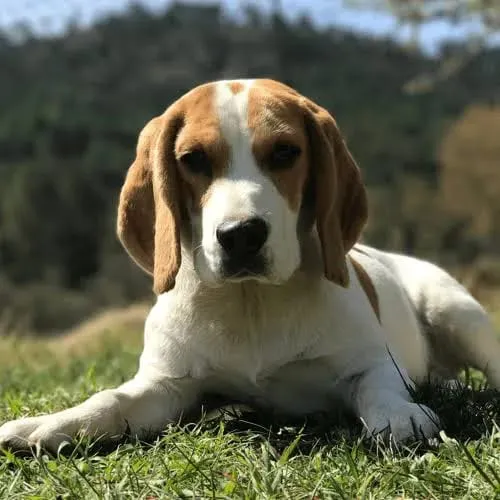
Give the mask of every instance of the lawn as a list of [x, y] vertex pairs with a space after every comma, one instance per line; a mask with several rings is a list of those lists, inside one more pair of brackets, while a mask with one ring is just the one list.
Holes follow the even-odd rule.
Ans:
[[[414, 446], [398, 450], [372, 446], [358, 439], [360, 428], [345, 415], [318, 415], [306, 422], [275, 422], [265, 415], [227, 413], [205, 418], [201, 423], [172, 426], [160, 437], [148, 443], [124, 442], [117, 448], [96, 450], [95, 445], [84, 443], [70, 454], [22, 458], [6, 452], [0, 453], [0, 497], [9, 499], [92, 498], [146, 499], [169, 498], [386, 498], [500, 498], [500, 428], [494, 422], [500, 422], [500, 396], [479, 386], [475, 380], [475, 388], [452, 393], [424, 387], [419, 393], [420, 400], [431, 404], [443, 418], [446, 428], [442, 442], [433, 446]], [[0, 341], [0, 422], [17, 417], [58, 410], [81, 401], [96, 391], [119, 384], [135, 372], [140, 348], [139, 320], [124, 322], [103, 321], [75, 334], [71, 341], [60, 339], [48, 342], [15, 341], [7, 339]]]

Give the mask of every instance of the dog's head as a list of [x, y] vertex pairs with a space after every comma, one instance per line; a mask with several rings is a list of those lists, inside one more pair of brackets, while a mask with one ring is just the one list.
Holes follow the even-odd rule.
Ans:
[[119, 238], [135, 262], [154, 277], [154, 292], [160, 294], [173, 288], [181, 262], [181, 244], [189, 247], [197, 274], [203, 282], [216, 286], [228, 281], [254, 280], [277, 284], [288, 280], [301, 265], [301, 238], [317, 227], [326, 278], [343, 286], [348, 284], [346, 255], [358, 238], [367, 218], [367, 200], [359, 169], [345, 145], [335, 121], [327, 111], [282, 83], [264, 80], [224, 81], [206, 84], [192, 90], [147, 124], [139, 136], [136, 158], [129, 170], [120, 196], [117, 227]]

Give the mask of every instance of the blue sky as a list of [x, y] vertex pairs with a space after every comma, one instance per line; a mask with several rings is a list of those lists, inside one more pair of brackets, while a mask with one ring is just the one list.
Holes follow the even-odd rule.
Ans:
[[[37, 33], [60, 32], [71, 18], [77, 19], [79, 23], [85, 25], [106, 13], [120, 11], [128, 5], [129, 0], [0, 0], [0, 28], [8, 28], [19, 22], [28, 22]], [[407, 39], [409, 31], [407, 26], [399, 26], [395, 19], [387, 13], [347, 8], [342, 0], [281, 0], [283, 9], [292, 16], [307, 11], [318, 24], [332, 24], [350, 28], [354, 31], [377, 36], [391, 35], [402, 41]], [[434, 53], [442, 40], [461, 39], [464, 35], [480, 31], [480, 23], [470, 23], [456, 27], [444, 22], [432, 22], [421, 29], [420, 37], [424, 51]], [[232, 12], [237, 12], [242, 5], [250, 3], [266, 8], [271, 4], [271, 0], [220, 0]], [[168, 0], [141, 0], [141, 3], [154, 10], [160, 10], [168, 4]], [[196, 3], [214, 3], [213, 0], [196, 0]]]

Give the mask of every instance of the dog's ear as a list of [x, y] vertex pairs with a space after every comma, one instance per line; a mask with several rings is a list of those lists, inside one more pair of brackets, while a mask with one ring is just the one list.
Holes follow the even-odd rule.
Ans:
[[174, 109], [168, 109], [163, 116], [154, 118], [146, 125], [139, 136], [135, 159], [128, 171], [120, 195], [117, 222], [117, 232], [119, 239], [133, 260], [146, 272], [153, 275], [153, 290], [158, 295], [168, 291], [174, 287], [176, 277], [181, 261], [180, 234], [180, 188], [174, 149], [176, 136], [180, 127], [181, 117]]
[[320, 241], [326, 278], [344, 287], [348, 286], [349, 280], [346, 258], [346, 254], [358, 240], [368, 217], [368, 207], [366, 190], [358, 167], [347, 147], [332, 116], [324, 109], [304, 98], [302, 102], [306, 110], [306, 123], [310, 142], [311, 170], [315, 187], [315, 208], [317, 229]]

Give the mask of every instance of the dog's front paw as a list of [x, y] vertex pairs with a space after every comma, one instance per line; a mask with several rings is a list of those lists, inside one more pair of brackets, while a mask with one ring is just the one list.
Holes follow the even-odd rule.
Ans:
[[436, 436], [440, 429], [440, 422], [438, 417], [432, 410], [425, 406], [414, 403], [406, 403], [403, 405], [399, 405], [395, 408], [383, 408], [379, 407], [371, 409], [368, 414], [362, 417], [365, 428], [365, 433], [371, 437], [380, 438], [398, 443], [421, 440], [426, 440]]
[[73, 427], [67, 420], [56, 414], [19, 419], [7, 422], [0, 427], [0, 449], [25, 452], [44, 449], [51, 452], [56, 453], [61, 445], [64, 441], [71, 441], [75, 434]]

